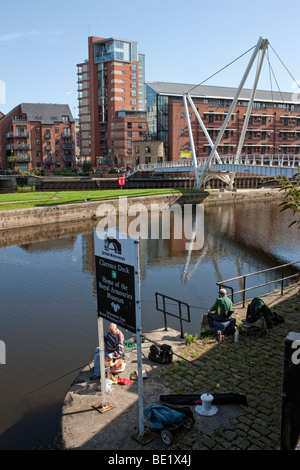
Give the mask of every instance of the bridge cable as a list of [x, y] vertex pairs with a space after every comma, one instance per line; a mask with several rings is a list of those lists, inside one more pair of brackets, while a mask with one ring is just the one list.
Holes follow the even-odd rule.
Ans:
[[232, 61], [218, 71], [213, 74], [203, 81], [197, 85], [195, 85], [190, 89], [186, 92], [189, 92], [195, 88], [203, 84], [225, 69], [231, 65], [245, 55], [256, 47], [257, 46], [254, 46], [248, 50]]
[[269, 67], [268, 66], [269, 73], [270, 85], [272, 100], [273, 105], [274, 103], [273, 91], [272, 86], [272, 77], [270, 67], [269, 50], [269, 48], [267, 48], [267, 55], [268, 65]]
[[291, 73], [288, 69], [286, 65], [283, 62], [274, 49], [270, 43], [270, 46], [277, 57], [280, 61], [291, 77], [295, 83], [295, 84], [299, 89], [300, 87], [300, 86]]

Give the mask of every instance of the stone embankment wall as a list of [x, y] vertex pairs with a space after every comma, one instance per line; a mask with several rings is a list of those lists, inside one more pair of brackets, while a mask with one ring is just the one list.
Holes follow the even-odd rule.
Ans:
[[[108, 204], [114, 207], [117, 215], [119, 212], [120, 206], [119, 199], [110, 199], [112, 200], [78, 203], [72, 204], [48, 206], [2, 211], [0, 211], [0, 230], [14, 229], [24, 227], [29, 227], [55, 223], [66, 222], [96, 218], [99, 216], [99, 207]], [[175, 203], [184, 204], [196, 204], [213, 205], [252, 202], [270, 201], [283, 198], [283, 193], [276, 190], [249, 190], [251, 191], [231, 192], [223, 192], [191, 194], [176, 194], [131, 198], [127, 198], [127, 209], [136, 203], [143, 204], [149, 211], [152, 204], [158, 204], [162, 207], [166, 208]]]

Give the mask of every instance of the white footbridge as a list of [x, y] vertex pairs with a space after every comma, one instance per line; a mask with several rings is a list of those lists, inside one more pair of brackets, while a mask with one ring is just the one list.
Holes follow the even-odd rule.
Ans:
[[[219, 178], [228, 184], [232, 187], [236, 173], [254, 175], [269, 176], [271, 179], [280, 176], [291, 178], [299, 171], [300, 159], [300, 155], [243, 155], [242, 150], [257, 88], [258, 82], [262, 67], [269, 43], [269, 39], [260, 37], [254, 49], [251, 57], [224, 121], [215, 141], [213, 142], [200, 116], [189, 92], [189, 91], [183, 93], [183, 101], [187, 123], [192, 154], [192, 158], [181, 161], [170, 161], [154, 165], [140, 165], [137, 169], [146, 171], [159, 172], [173, 172], [194, 171], [196, 182], [196, 188], [203, 187], [208, 180], [214, 178]], [[247, 78], [256, 58], [258, 56], [258, 62], [246, 114], [238, 145], [236, 155], [227, 156], [220, 156], [218, 153], [218, 147], [231, 117]], [[197, 158], [196, 155], [188, 104], [192, 109], [204, 133], [211, 148], [211, 152], [207, 158]]]
[[[279, 176], [291, 178], [300, 170], [300, 155], [244, 155], [237, 158], [236, 155], [227, 155], [217, 158], [204, 157], [196, 159], [196, 170], [200, 178], [205, 171], [205, 174], [202, 180], [203, 186], [211, 179], [216, 178], [220, 179], [232, 187], [236, 173], [240, 174], [260, 176], [268, 176], [270, 180]], [[153, 164], [143, 164], [136, 167], [136, 171], [150, 171], [155, 174], [164, 173], [172, 173], [195, 172], [195, 165], [192, 159], [169, 161]]]

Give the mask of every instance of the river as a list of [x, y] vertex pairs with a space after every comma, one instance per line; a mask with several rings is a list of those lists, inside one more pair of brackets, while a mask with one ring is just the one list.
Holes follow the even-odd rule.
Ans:
[[[1, 425], [0, 430], [0, 449], [35, 449], [52, 447], [57, 434], [62, 401], [71, 383], [81, 368], [91, 361], [98, 341], [93, 232], [97, 221], [66, 223], [2, 232], [0, 246], [1, 279], [0, 318], [0, 340], [5, 343], [6, 363], [0, 366], [1, 387], [0, 396]], [[144, 334], [153, 329], [163, 327], [163, 314], [155, 309], [155, 292], [189, 303], [192, 321], [184, 324], [184, 332], [196, 334], [200, 328], [201, 316], [213, 303], [217, 295], [217, 282], [240, 275], [300, 260], [299, 230], [295, 225], [288, 227], [292, 219], [290, 212], [280, 212], [279, 201], [205, 207], [204, 217], [204, 246], [199, 250], [187, 251], [185, 239], [142, 239], [140, 243], [141, 273], [142, 323]], [[267, 273], [253, 279], [254, 285], [274, 279], [274, 274]], [[168, 326], [179, 329], [179, 321], [169, 316]], [[253, 296], [274, 289], [274, 284], [253, 292]], [[235, 291], [241, 286], [238, 282]], [[127, 338], [132, 336], [125, 332]]]

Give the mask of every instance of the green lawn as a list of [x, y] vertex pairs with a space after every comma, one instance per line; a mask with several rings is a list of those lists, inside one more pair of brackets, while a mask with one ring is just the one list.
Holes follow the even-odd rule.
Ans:
[[157, 189], [153, 189], [103, 190], [99, 191], [95, 190], [91, 191], [64, 191], [16, 193], [0, 194], [0, 210], [8, 210], [22, 208], [36, 207], [85, 202], [86, 200], [93, 201], [97, 201], [115, 199], [122, 196], [131, 197], [139, 197], [160, 195], [167, 194], [174, 194], [192, 192], [188, 190], [180, 190], [168, 188], [161, 188]]

